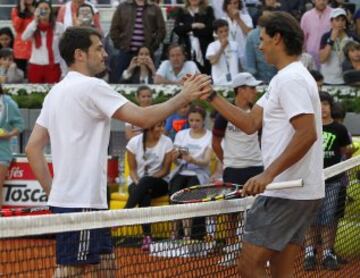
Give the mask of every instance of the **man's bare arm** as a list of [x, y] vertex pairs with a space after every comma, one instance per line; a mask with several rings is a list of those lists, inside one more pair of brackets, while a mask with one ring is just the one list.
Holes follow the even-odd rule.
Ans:
[[47, 195], [49, 195], [52, 182], [52, 178], [48, 166], [46, 159], [43, 153], [44, 147], [48, 144], [49, 140], [49, 135], [47, 129], [39, 125], [35, 124], [34, 128], [27, 144], [25, 151], [31, 167], [33, 173], [40, 183]]
[[274, 178], [303, 158], [317, 139], [315, 120], [313, 114], [303, 114], [296, 116], [290, 120], [295, 132], [291, 140], [281, 155], [271, 163], [267, 169], [262, 173], [248, 180], [244, 187], [246, 194], [252, 195], [260, 193], [264, 191], [266, 186], [273, 181]]
[[259, 130], [262, 126], [262, 117], [263, 109], [259, 106], [255, 104], [251, 111], [252, 112], [248, 113], [243, 111], [238, 107], [228, 102], [227, 100], [220, 96], [216, 96], [211, 102], [211, 105], [222, 115], [229, 121], [244, 132], [248, 134], [252, 134]]
[[183, 106], [193, 100], [208, 94], [211, 89], [211, 81], [209, 76], [203, 75], [198, 75], [191, 77], [185, 81], [181, 92], [164, 103], [153, 105], [143, 108], [129, 102], [122, 106], [114, 113], [113, 118], [130, 123], [143, 128], [148, 128], [161, 121], [166, 119], [170, 115]]

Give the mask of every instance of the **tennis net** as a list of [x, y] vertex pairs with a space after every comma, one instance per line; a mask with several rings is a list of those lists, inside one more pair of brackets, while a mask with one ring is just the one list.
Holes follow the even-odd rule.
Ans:
[[[8, 217], [0, 218], [0, 277], [82, 277], [154, 277], [239, 277], [239, 270], [236, 265], [242, 246], [242, 235], [246, 210], [250, 208], [254, 200], [253, 196], [247, 198], [205, 203], [103, 211], [30, 216]], [[336, 218], [328, 227], [334, 231], [333, 248], [338, 260], [336, 276], [341, 277], [356, 277], [360, 271], [360, 156], [328, 168], [324, 172], [328, 184], [338, 184], [340, 189], [333, 194], [336, 199]], [[92, 264], [99, 258], [91, 257], [93, 248], [88, 245], [89, 237], [95, 244], [103, 241], [103, 237], [98, 234], [79, 233], [72, 241], [63, 242], [60, 252], [64, 254], [75, 251], [74, 256], [86, 257], [91, 263], [85, 266], [57, 267], [56, 259], [55, 234], [64, 232], [105, 230], [110, 231], [113, 253], [102, 255], [102, 264]], [[305, 248], [299, 252], [295, 268], [295, 277], [333, 277], [335, 272], [324, 266], [322, 259], [324, 240], [317, 235], [315, 240], [316, 256], [316, 264], [311, 271], [304, 271]], [[144, 237], [144, 233], [151, 235], [151, 238]], [[72, 257], [70, 256], [66, 258], [72, 263]]]

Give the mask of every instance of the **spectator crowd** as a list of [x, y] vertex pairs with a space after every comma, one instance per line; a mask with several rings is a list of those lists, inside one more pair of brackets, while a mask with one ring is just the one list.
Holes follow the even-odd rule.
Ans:
[[[350, 81], [343, 76], [349, 71], [354, 72], [360, 69], [360, 9], [356, 11], [356, 5], [344, 0], [285, 1], [281, 0], [186, 0], [180, 1], [121, 0], [118, 4], [111, 20], [110, 30], [104, 36], [104, 45], [108, 54], [107, 71], [98, 76], [112, 83], [137, 84], [179, 84], [185, 74], [204, 73], [212, 75], [214, 85], [230, 85], [235, 75], [240, 72], [249, 72], [256, 78], [267, 84], [276, 73], [276, 69], [265, 62], [263, 55], [259, 49], [261, 24], [272, 11], [283, 11], [288, 12], [298, 19], [305, 36], [304, 50], [299, 59], [309, 70], [318, 71], [323, 75], [325, 85], [340, 85]], [[70, 26], [91, 26], [102, 32], [100, 12], [95, 6], [106, 2], [81, 0], [57, 1], [58, 6], [54, 7], [51, 0], [18, 0], [11, 12], [12, 28], [4, 27], [0, 29], [0, 83], [56, 83], [67, 73], [67, 67], [59, 55], [58, 42], [65, 29]], [[162, 10], [160, 4], [169, 6]]]

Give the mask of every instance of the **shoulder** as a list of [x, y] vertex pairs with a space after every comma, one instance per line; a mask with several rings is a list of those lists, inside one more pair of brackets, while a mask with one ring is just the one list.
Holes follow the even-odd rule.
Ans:
[[133, 146], [135, 147], [139, 145], [139, 142], [143, 142], [142, 141], [143, 134], [141, 134], [143, 133], [139, 134], [131, 138], [128, 142], [127, 146]]
[[172, 140], [167, 136], [163, 134], [164, 135], [161, 135], [160, 141], [164, 143], [164, 144], [171, 145], [172, 145]]

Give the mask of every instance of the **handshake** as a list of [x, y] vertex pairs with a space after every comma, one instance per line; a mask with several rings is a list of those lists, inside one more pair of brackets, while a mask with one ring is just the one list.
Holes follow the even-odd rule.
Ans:
[[188, 74], [182, 78], [182, 82], [183, 86], [182, 92], [188, 100], [189, 102], [194, 100], [195, 99], [206, 99], [212, 94], [213, 90], [212, 84], [212, 80], [210, 76], [203, 74], [198, 74], [192, 75]]

